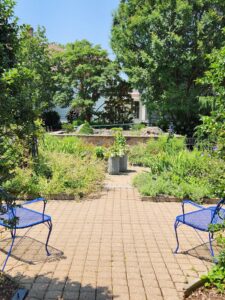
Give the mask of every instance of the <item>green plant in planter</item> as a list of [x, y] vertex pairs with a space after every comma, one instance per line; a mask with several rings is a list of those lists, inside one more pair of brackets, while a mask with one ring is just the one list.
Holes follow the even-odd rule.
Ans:
[[106, 150], [105, 155], [106, 158], [115, 157], [119, 157], [119, 149], [115, 143], [111, 146], [111, 147]]
[[128, 148], [126, 144], [126, 139], [123, 135], [122, 130], [121, 128], [115, 128], [114, 130], [113, 128], [114, 134], [114, 143], [113, 147], [115, 148], [117, 153], [118, 153], [118, 156], [122, 157], [128, 153]]
[[115, 131], [114, 137], [115, 139], [114, 144], [119, 157], [119, 168], [120, 172], [124, 172], [127, 171], [128, 158], [127, 157], [128, 152], [128, 148], [126, 144], [126, 138], [123, 136], [122, 129], [113, 130]]
[[[221, 250], [217, 258], [217, 263], [208, 273], [208, 274], [201, 277], [205, 282], [205, 286], [208, 287], [216, 287], [217, 291], [221, 293], [225, 293], [225, 239], [224, 235], [220, 233], [216, 238], [217, 244], [221, 249]], [[210, 231], [215, 233], [216, 232], [220, 230], [224, 230], [225, 228], [225, 222], [222, 222], [224, 223], [209, 226]]]

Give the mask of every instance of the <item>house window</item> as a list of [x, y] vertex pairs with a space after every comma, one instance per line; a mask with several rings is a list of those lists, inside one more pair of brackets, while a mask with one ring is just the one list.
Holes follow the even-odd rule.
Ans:
[[140, 115], [139, 113], [140, 107], [140, 103], [136, 101], [134, 103], [134, 118], [139, 119]]

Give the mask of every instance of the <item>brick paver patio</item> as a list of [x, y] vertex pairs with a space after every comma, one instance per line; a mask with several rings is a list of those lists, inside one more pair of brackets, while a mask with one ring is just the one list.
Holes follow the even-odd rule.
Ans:
[[[22, 284], [30, 290], [27, 300], [41, 299], [88, 300], [104, 300], [109, 299], [134, 300], [181, 299], [184, 285], [206, 272], [211, 263], [207, 260], [209, 256], [205, 245], [189, 251], [185, 254], [174, 255], [173, 251], [176, 244], [173, 227], [175, 216], [181, 212], [180, 204], [174, 203], [158, 203], [142, 202], [138, 193], [131, 185], [131, 179], [137, 169], [132, 168], [133, 172], [118, 176], [108, 176], [104, 189], [98, 197], [80, 202], [68, 201], [49, 201], [46, 212], [51, 215], [53, 220], [53, 231], [50, 242], [51, 257], [46, 259], [44, 245], [48, 229], [43, 225], [36, 226], [29, 231], [23, 239], [18, 239], [19, 245], [14, 248], [13, 255], [9, 260], [6, 270], [7, 273], [18, 278]], [[181, 249], [186, 250], [196, 247], [207, 239], [207, 235], [198, 235], [190, 228], [184, 226], [179, 229]], [[6, 256], [1, 251], [1, 258]], [[3, 247], [7, 246], [3, 242]], [[33, 205], [37, 208], [38, 204]]]

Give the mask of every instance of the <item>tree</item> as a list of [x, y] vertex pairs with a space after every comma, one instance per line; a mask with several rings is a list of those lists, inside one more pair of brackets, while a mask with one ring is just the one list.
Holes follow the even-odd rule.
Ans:
[[[14, 1], [0, 0], [0, 92], [0, 156], [0, 184], [4, 179], [8, 177], [12, 168], [17, 162], [14, 158], [18, 158], [17, 155], [18, 151], [13, 147], [14, 144], [7, 138], [4, 136], [5, 130], [6, 125], [10, 125], [11, 115], [12, 114], [8, 114], [8, 102], [7, 97], [8, 95], [5, 86], [3, 82], [3, 78], [6, 72], [15, 65], [16, 61], [16, 53], [18, 45], [18, 39], [17, 37], [18, 27], [13, 13]], [[0, 197], [1, 200], [1, 194]]]
[[197, 128], [197, 134], [199, 141], [207, 144], [213, 150], [213, 153], [217, 155], [221, 158], [225, 159], [225, 47], [223, 47], [219, 50], [214, 50], [212, 54], [208, 56], [210, 64], [210, 68], [205, 73], [204, 77], [198, 81], [203, 85], [206, 92], [206, 96], [200, 98], [201, 103], [204, 105], [209, 105], [211, 109], [211, 113], [207, 116], [202, 116], [201, 120], [202, 124]]
[[33, 35], [31, 35], [29, 26], [23, 26], [20, 31], [19, 40], [19, 45], [14, 58], [16, 58], [14, 67], [9, 69], [3, 73], [1, 82], [5, 93], [5, 98], [3, 99], [4, 109], [1, 110], [0, 115], [5, 117], [7, 121], [4, 125], [4, 131], [5, 135], [14, 135], [19, 138], [24, 147], [25, 152], [29, 151], [33, 156], [37, 156], [37, 140], [38, 128], [40, 123], [38, 120], [43, 112], [53, 106], [53, 97], [55, 90], [55, 86], [52, 73], [50, 56], [48, 50], [48, 44], [44, 34], [44, 30], [39, 28]]
[[[10, 176], [12, 172], [12, 169], [16, 167], [20, 160], [21, 154], [19, 145], [16, 146], [17, 139], [12, 140], [10, 137], [5, 135], [5, 130], [6, 126], [10, 124], [11, 114], [9, 116], [5, 111], [8, 106], [7, 90], [3, 81], [6, 72], [16, 64], [16, 53], [18, 45], [18, 37], [17, 39], [18, 28], [16, 20], [13, 13], [15, 2], [10, 0], [0, 0], [0, 184]], [[2, 204], [4, 200], [7, 205], [11, 205], [15, 204], [13, 199], [3, 192], [0, 187], [0, 213], [5, 213], [5, 208]]]
[[2, 77], [6, 71], [13, 67], [16, 63], [16, 54], [18, 46], [18, 37], [17, 39], [18, 27], [13, 13], [13, 9], [16, 2], [9, 0], [0, 0], [0, 92], [0, 115], [1, 119], [0, 126], [0, 133], [1, 135], [4, 124], [9, 122], [10, 117], [11, 116], [4, 112], [7, 110], [7, 97], [6, 92], [4, 88], [4, 84], [2, 82]]
[[77, 111], [79, 116], [83, 119], [89, 121], [92, 117], [94, 105], [100, 97], [103, 85], [103, 74], [105, 69], [110, 62], [107, 52], [99, 46], [94, 46], [86, 40], [78, 41], [73, 43], [67, 44], [64, 51], [55, 53], [55, 61], [56, 79], [59, 83], [58, 87], [59, 89], [55, 97], [57, 103], [63, 106], [70, 106]]
[[134, 106], [133, 100], [131, 96], [131, 87], [129, 83], [125, 80], [121, 78], [120, 73], [120, 68], [118, 64], [112, 61], [107, 67], [104, 73], [104, 77], [105, 85], [103, 92], [103, 97], [104, 95], [105, 100], [103, 104], [103, 110], [99, 113], [95, 112], [104, 123], [115, 124], [119, 124], [130, 123], [133, 118]]
[[173, 122], [176, 131], [183, 134], [192, 135], [194, 129], [199, 121], [200, 105], [197, 97], [204, 94], [204, 89], [196, 83], [196, 79], [203, 75], [208, 66], [208, 62], [204, 57], [215, 48], [220, 48], [224, 41], [225, 33], [223, 29], [225, 25], [225, 0], [163, 0], [121, 0], [118, 10], [115, 12], [112, 31], [112, 47], [117, 56], [118, 60], [127, 74], [132, 85], [141, 92], [143, 101], [148, 108], [149, 116], [153, 113], [157, 115], [159, 125], [168, 128], [169, 123]]

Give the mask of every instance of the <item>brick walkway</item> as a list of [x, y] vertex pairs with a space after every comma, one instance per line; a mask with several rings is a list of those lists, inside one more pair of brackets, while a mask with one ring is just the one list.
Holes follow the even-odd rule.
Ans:
[[[131, 179], [137, 169], [133, 168], [133, 172], [124, 175], [107, 177], [105, 189], [98, 197], [78, 203], [70, 201], [49, 201], [46, 213], [53, 215], [53, 231], [50, 241], [51, 258], [46, 259], [44, 245], [48, 229], [43, 225], [37, 226], [30, 230], [23, 239], [18, 239], [19, 246], [14, 248], [13, 255], [9, 260], [6, 270], [9, 274], [18, 278], [22, 284], [30, 290], [28, 300], [40, 299], [89, 300], [105, 300], [109, 299], [134, 300], [181, 299], [183, 286], [206, 271], [210, 264], [207, 260], [209, 256], [205, 245], [191, 250], [186, 254], [174, 255], [172, 252], [175, 246], [173, 226], [175, 216], [181, 212], [180, 204], [174, 203], [158, 203], [142, 202], [138, 193], [131, 185]], [[179, 229], [181, 246], [183, 250], [190, 249], [202, 243], [201, 238], [190, 228], [184, 226]], [[206, 240], [207, 234], [201, 236]], [[39, 204], [35, 204], [33, 208], [37, 208]]]

